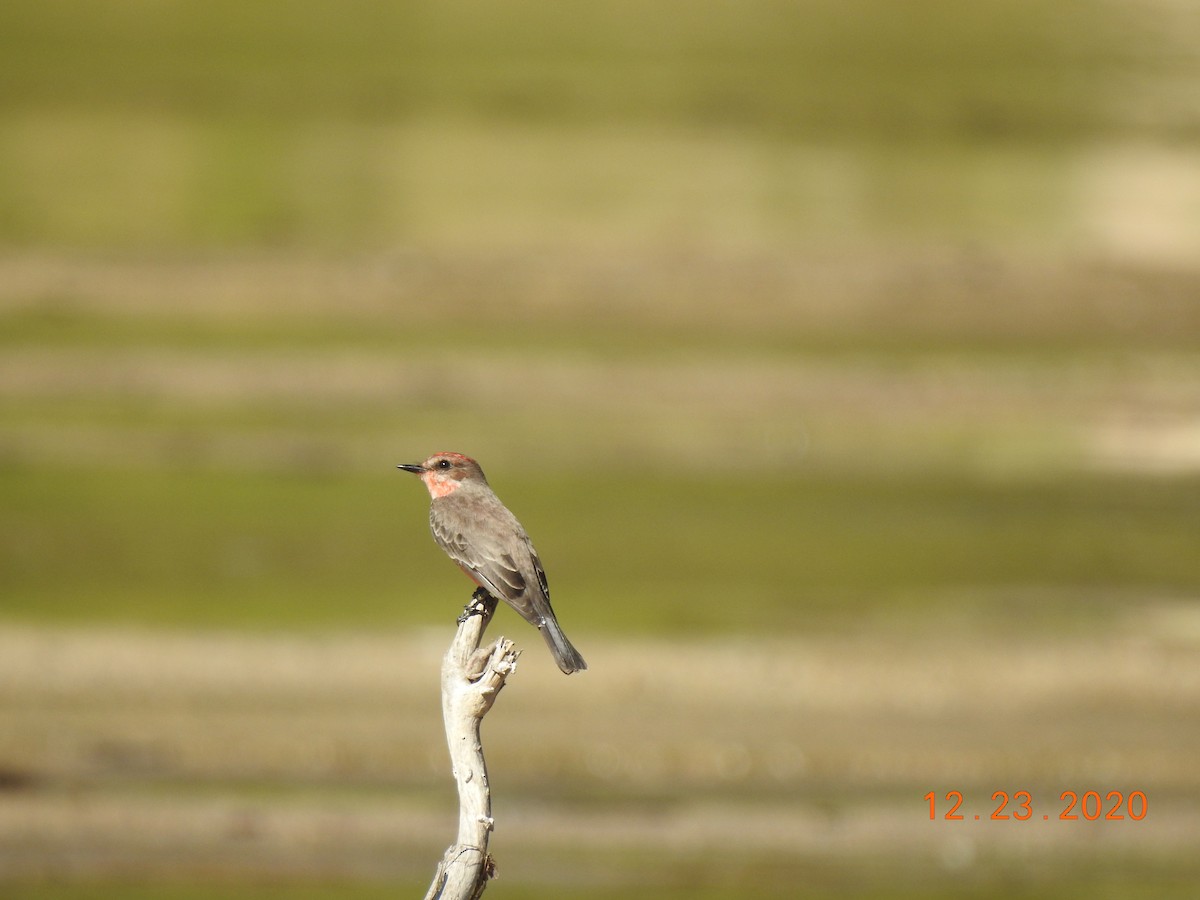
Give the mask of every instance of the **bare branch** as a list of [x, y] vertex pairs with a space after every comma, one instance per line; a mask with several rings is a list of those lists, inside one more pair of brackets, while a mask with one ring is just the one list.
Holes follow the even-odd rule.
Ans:
[[487, 772], [480, 736], [481, 723], [520, 655], [509, 640], [501, 637], [488, 649], [480, 649], [480, 641], [496, 606], [496, 599], [478, 591], [460, 621], [457, 633], [444, 658], [442, 670], [442, 701], [447, 740], [460, 803], [459, 829], [456, 843], [450, 846], [439, 863], [425, 900], [472, 900], [481, 896], [488, 880], [494, 873], [494, 865], [486, 850], [493, 825]]

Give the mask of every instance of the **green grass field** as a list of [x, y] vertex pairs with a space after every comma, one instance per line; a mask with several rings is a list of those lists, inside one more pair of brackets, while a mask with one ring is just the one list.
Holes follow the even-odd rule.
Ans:
[[[497, 625], [529, 651], [488, 723], [501, 875], [488, 897], [1185, 897], [1194, 893], [1200, 790], [1194, 767], [1200, 516], [1200, 166], [1200, 16], [1186, 3], [1063, 0], [591, 3], [9, 3], [0, 16], [0, 895], [18, 898], [362, 898], [418, 892], [449, 838], [453, 802], [437, 725], [436, 662], [469, 587], [431, 542], [423, 487], [393, 467], [445, 448], [475, 454], [540, 547], [563, 625], [593, 665], [585, 677], [559, 680], [535, 637], [502, 611]], [[930, 824], [921, 797], [930, 790], [969, 792], [982, 812], [991, 791], [1144, 790], [1153, 810], [1143, 822]]]
[[[1097, 621], [1141, 597], [1190, 597], [1200, 586], [1200, 565], [1192, 553], [1197, 497], [1196, 482], [1079, 477], [1000, 483], [906, 474], [886, 477], [781, 475], [766, 480], [737, 473], [677, 477], [570, 472], [531, 482], [527, 476], [498, 479], [539, 536], [565, 617], [605, 634], [742, 633], [856, 624], [865, 616], [934, 618], [969, 613], [1000, 625], [1016, 610], [1055, 625]], [[7, 611], [26, 620], [143, 622], [166, 626], [312, 628], [401, 627], [445, 621], [470, 592], [427, 537], [424, 488], [382, 464], [377, 475], [250, 475], [205, 471], [120, 471], [98, 474], [83, 468], [7, 468], [3, 474], [3, 565], [10, 591]]]

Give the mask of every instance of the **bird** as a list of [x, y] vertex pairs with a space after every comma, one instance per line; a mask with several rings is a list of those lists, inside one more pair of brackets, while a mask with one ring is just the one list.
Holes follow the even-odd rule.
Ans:
[[504, 601], [541, 632], [560, 670], [567, 674], [587, 669], [586, 662], [564, 634], [551, 607], [549, 590], [544, 569], [528, 535], [513, 513], [506, 508], [490, 486], [478, 462], [460, 453], [439, 451], [420, 463], [402, 464], [396, 468], [418, 475], [430, 493], [430, 527], [435, 542], [477, 585], [493, 597]]

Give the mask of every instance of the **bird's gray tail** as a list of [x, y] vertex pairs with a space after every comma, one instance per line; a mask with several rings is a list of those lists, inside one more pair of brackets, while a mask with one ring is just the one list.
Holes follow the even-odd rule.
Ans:
[[587, 665], [583, 658], [566, 637], [553, 616], [548, 616], [543, 619], [539, 628], [558, 666], [563, 673], [568, 674], [587, 669]]

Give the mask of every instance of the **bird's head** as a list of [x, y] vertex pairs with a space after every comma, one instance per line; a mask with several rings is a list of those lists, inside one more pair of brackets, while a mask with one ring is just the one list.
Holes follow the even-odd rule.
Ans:
[[486, 479], [479, 464], [472, 458], [454, 452], [438, 452], [419, 464], [401, 464], [397, 468], [419, 475], [434, 499], [447, 496], [465, 483], [473, 482], [486, 484]]

